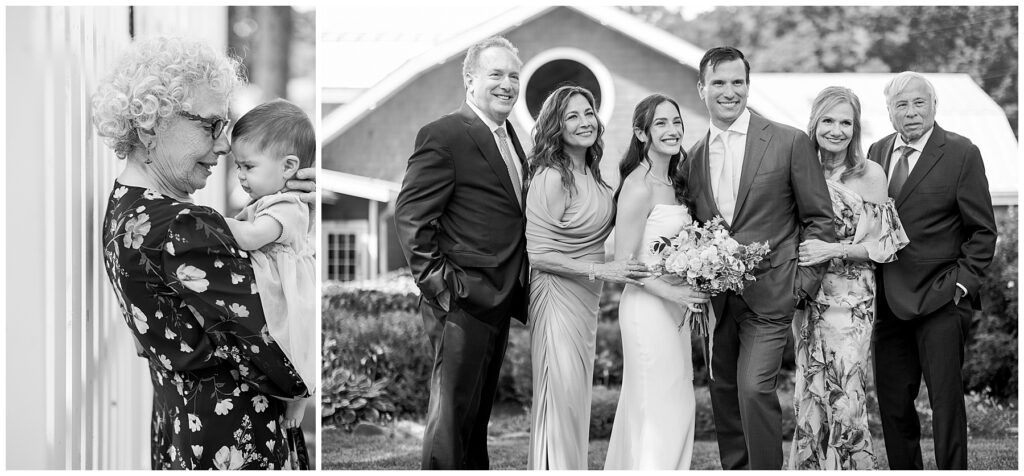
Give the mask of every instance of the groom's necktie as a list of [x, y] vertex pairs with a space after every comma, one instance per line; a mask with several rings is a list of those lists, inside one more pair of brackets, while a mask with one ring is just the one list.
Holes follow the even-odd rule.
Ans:
[[510, 177], [518, 203], [522, 208], [523, 203], [522, 198], [522, 180], [518, 173], [513, 161], [514, 157], [508, 145], [508, 136], [505, 128], [499, 126], [495, 131], [499, 138], [498, 144], [500, 152], [504, 161]]
[[719, 134], [718, 139], [723, 143], [723, 161], [716, 188], [716, 200], [719, 210], [727, 223], [731, 224], [733, 217], [737, 192], [735, 188], [734, 174], [736, 173], [734, 169], [734, 160], [730, 153], [729, 140], [730, 131], [726, 130]]
[[901, 146], [902, 151], [890, 177], [888, 192], [889, 197], [895, 199], [899, 194], [909, 175], [909, 155], [916, 150], [909, 146]]

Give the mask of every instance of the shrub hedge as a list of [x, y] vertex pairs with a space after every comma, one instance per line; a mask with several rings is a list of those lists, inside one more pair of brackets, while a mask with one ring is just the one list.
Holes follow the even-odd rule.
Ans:
[[1018, 386], [1018, 209], [1011, 206], [1006, 215], [997, 222], [998, 236], [995, 257], [987, 271], [981, 293], [983, 310], [974, 316], [963, 375], [966, 390], [1002, 399], [1016, 398]]

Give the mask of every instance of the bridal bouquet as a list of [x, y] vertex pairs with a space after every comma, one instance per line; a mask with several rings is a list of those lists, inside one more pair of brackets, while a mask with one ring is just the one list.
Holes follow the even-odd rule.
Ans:
[[[651, 272], [678, 276], [694, 289], [714, 296], [730, 290], [740, 294], [746, 283], [755, 280], [752, 272], [757, 265], [769, 252], [767, 242], [742, 245], [730, 236], [720, 216], [716, 216], [703, 225], [693, 222], [684, 226], [677, 236], [670, 238], [663, 237], [650, 243], [650, 251], [661, 259], [651, 267]], [[692, 335], [709, 336], [707, 312], [695, 313], [686, 308], [684, 320], [680, 327], [689, 323]]]

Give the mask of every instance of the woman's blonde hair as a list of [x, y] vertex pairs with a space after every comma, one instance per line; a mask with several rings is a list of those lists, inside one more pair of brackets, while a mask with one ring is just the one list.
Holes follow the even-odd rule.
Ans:
[[159, 37], [134, 42], [128, 51], [117, 60], [111, 73], [102, 79], [92, 97], [92, 113], [93, 123], [98, 133], [119, 158], [125, 158], [137, 147], [142, 146], [137, 131], [152, 132], [157, 126], [159, 120], [180, 111], [192, 110], [191, 100], [197, 87], [204, 86], [227, 97], [237, 85], [244, 83], [239, 60], [217, 51], [202, 41], [180, 38]]
[[817, 138], [817, 128], [821, 119], [826, 113], [839, 104], [849, 104], [853, 112], [853, 123], [851, 139], [842, 162], [847, 167], [840, 176], [840, 181], [844, 182], [849, 178], [861, 177], [866, 171], [865, 159], [861, 142], [861, 105], [859, 99], [851, 89], [838, 86], [831, 86], [822, 90], [813, 101], [807, 132], [812, 142], [815, 152], [820, 155], [820, 145]]

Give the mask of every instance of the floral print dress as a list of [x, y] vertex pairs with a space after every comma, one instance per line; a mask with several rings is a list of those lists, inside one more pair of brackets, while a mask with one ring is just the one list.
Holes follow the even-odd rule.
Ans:
[[308, 396], [308, 390], [268, 331], [247, 253], [239, 249], [220, 214], [209, 208], [173, 200], [155, 191], [114, 182], [103, 226], [104, 263], [128, 328], [134, 334], [138, 354], [148, 360], [153, 387], [151, 459], [153, 469], [278, 469], [286, 464], [289, 449], [279, 423], [285, 404], [273, 396], [288, 398]]
[[832, 259], [815, 300], [811, 302], [805, 319], [794, 318], [794, 331], [796, 335], [796, 365], [794, 402], [796, 417], [796, 427], [790, 458], [790, 469], [873, 469], [876, 463], [867, 421], [865, 382], [875, 309], [875, 264], [895, 261], [895, 253], [909, 242], [900, 222], [892, 198], [881, 204], [864, 201], [862, 197], [839, 182], [826, 180], [834, 210], [836, 235], [840, 243], [864, 245], [871, 261], [858, 262]]

